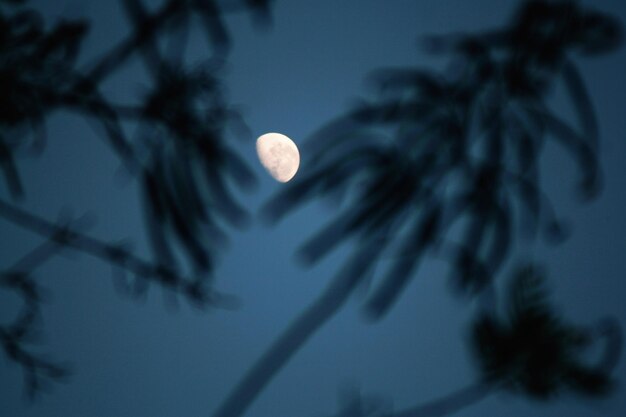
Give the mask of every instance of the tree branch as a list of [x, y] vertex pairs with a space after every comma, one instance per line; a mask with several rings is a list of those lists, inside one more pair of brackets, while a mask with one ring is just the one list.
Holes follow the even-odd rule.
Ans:
[[242, 415], [264, 388], [316, 331], [336, 314], [352, 293], [355, 288], [373, 265], [376, 254], [385, 246], [375, 241], [366, 246], [357, 249], [353, 257], [348, 261], [346, 266], [313, 304], [303, 311], [258, 360], [214, 413], [212, 417], [238, 417]]
[[99, 259], [133, 273], [137, 277], [155, 282], [168, 289], [182, 294], [199, 306], [204, 307], [209, 305], [222, 307], [228, 304], [227, 298], [213, 291], [208, 291], [203, 287], [198, 279], [191, 279], [182, 277], [175, 271], [165, 266], [151, 263], [140, 258], [129, 251], [115, 245], [108, 244], [82, 233], [73, 230], [69, 227], [63, 227], [27, 212], [18, 207], [0, 199], [0, 216], [20, 227], [52, 240], [62, 246], [71, 248]]

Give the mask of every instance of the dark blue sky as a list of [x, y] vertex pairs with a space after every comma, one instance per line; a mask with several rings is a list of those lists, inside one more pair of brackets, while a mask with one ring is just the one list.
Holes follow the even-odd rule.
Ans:
[[[216, 273], [217, 288], [242, 298], [240, 310], [199, 313], [185, 306], [173, 313], [165, 307], [159, 290], [154, 290], [143, 304], [120, 296], [112, 286], [109, 266], [93, 259], [70, 253], [51, 262], [36, 275], [50, 292], [44, 308], [45, 350], [54, 357], [72, 362], [75, 373], [69, 383], [60, 385], [34, 405], [23, 402], [21, 370], [5, 359], [0, 360], [0, 416], [208, 416], [240, 377], [298, 312], [309, 304], [325, 286], [346, 252], [344, 247], [315, 267], [305, 271], [291, 257], [296, 246], [332, 216], [334, 206], [316, 202], [271, 228], [256, 222], [244, 232], [231, 231], [232, 241]], [[226, 77], [231, 101], [241, 104], [254, 136], [239, 148], [260, 178], [260, 187], [252, 194], [239, 196], [253, 214], [281, 185], [267, 176], [255, 159], [253, 138], [269, 131], [283, 132], [298, 143], [329, 119], [345, 110], [352, 100], [367, 93], [363, 80], [368, 71], [382, 66], [417, 65], [436, 67], [442, 63], [419, 52], [417, 41], [423, 35], [484, 29], [506, 23], [519, 2], [498, 0], [276, 0], [271, 30], [255, 31], [246, 15], [228, 19], [235, 40]], [[472, 383], [476, 375], [463, 340], [471, 306], [451, 294], [444, 261], [434, 259], [426, 263], [389, 316], [377, 325], [362, 320], [358, 295], [291, 360], [248, 411], [249, 417], [318, 416], [336, 411], [338, 393], [347, 386], [358, 386], [364, 393], [380, 395], [399, 408], [436, 398]], [[579, 205], [574, 194], [575, 166], [551, 148], [545, 157], [546, 186], [557, 209], [572, 223], [573, 237], [560, 246], [523, 248], [548, 264], [555, 301], [567, 317], [586, 325], [605, 315], [616, 315], [626, 325], [626, 217], [622, 214], [626, 203], [626, 48], [613, 54], [579, 62], [596, 107], [602, 138], [601, 160], [606, 178], [602, 196], [591, 204]], [[27, 198], [23, 206], [54, 219], [63, 207], [96, 214], [97, 222], [88, 232], [104, 239], [131, 239], [139, 253], [147, 255], [136, 185], [114, 176], [119, 161], [83, 119], [60, 112], [49, 120], [49, 142], [43, 156], [23, 160]], [[549, 404], [534, 403], [502, 393], [463, 411], [461, 416], [592, 416], [617, 417], [626, 414], [626, 393], [620, 386], [614, 398], [594, 403], [566, 397]], [[122, 38], [128, 29], [117, 1], [41, 0], [32, 2], [52, 18], [87, 16], [94, 22], [84, 49], [96, 52]], [[38, 241], [2, 220], [0, 224], [0, 265], [6, 266]], [[119, 101], [133, 96], [149, 85], [146, 76], [136, 61], [106, 86], [108, 95]], [[584, 1], [626, 22], [626, 5], [620, 0]], [[190, 58], [206, 59], [206, 46], [197, 33], [188, 45]], [[0, 318], [9, 317], [16, 300], [0, 292]], [[626, 377], [624, 360], [615, 372]]]

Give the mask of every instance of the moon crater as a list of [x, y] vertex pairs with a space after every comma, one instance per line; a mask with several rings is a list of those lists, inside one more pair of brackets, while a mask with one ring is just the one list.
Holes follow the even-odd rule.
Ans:
[[262, 165], [269, 173], [276, 180], [284, 183], [292, 179], [295, 175], [299, 167], [300, 161], [300, 157], [298, 149], [293, 141], [286, 136], [278, 133], [267, 133], [258, 138], [256, 144], [256, 148], [259, 159]]

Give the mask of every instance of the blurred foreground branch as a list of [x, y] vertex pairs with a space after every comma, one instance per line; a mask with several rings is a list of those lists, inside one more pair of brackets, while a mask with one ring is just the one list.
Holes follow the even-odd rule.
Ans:
[[[302, 245], [296, 254], [305, 266], [313, 266], [346, 241], [353, 245], [354, 254], [341, 267], [326, 291], [278, 337], [216, 411], [214, 417], [239, 417], [299, 348], [342, 307], [354, 289], [370, 278], [380, 259], [381, 278], [368, 295], [363, 309], [369, 319], [379, 320], [391, 310], [428, 255], [442, 256], [449, 261], [452, 280], [459, 293], [472, 297], [483, 297], [514, 254], [516, 246], [542, 237], [555, 244], [566, 238], [568, 233], [542, 188], [541, 157], [547, 142], [554, 142], [572, 157], [578, 170], [577, 192], [585, 201], [595, 197], [601, 189], [597, 123], [591, 100], [575, 63], [575, 55], [597, 55], [614, 50], [621, 43], [621, 25], [609, 15], [585, 9], [575, 2], [534, 0], [523, 3], [509, 25], [494, 31], [429, 38], [429, 51], [450, 57], [449, 69], [441, 73], [420, 68], [396, 68], [377, 71], [371, 76], [377, 94], [327, 124], [305, 141], [303, 153], [307, 158], [299, 175], [265, 205], [262, 214], [272, 225], [309, 201], [320, 198], [339, 199], [344, 203], [329, 223]], [[549, 105], [551, 94], [561, 80], [575, 111], [575, 124], [568, 123]], [[570, 354], [570, 344], [558, 338], [571, 328], [543, 323], [547, 342], [554, 342], [554, 359]], [[579, 390], [595, 387], [602, 392], [602, 377], [586, 368], [567, 368], [570, 384], [578, 373]], [[405, 415], [432, 415], [430, 405], [410, 411]], [[532, 374], [543, 364], [524, 363], [524, 370]], [[560, 362], [551, 371], [565, 373]], [[434, 415], [447, 407], [434, 404]], [[527, 384], [523, 390], [533, 393]]]
[[[119, 160], [123, 172], [136, 179], [142, 200], [147, 233], [155, 262], [140, 259], [123, 245], [103, 242], [73, 228], [48, 221], [0, 198], [0, 217], [41, 236], [55, 248], [69, 248], [102, 260], [113, 267], [118, 288], [135, 295], [145, 294], [151, 282], [173, 294], [180, 294], [198, 307], [218, 306], [229, 307], [235, 301], [211, 288], [217, 252], [227, 244], [227, 234], [223, 226], [245, 227], [248, 217], [247, 211], [237, 202], [232, 189], [248, 191], [256, 184], [254, 175], [230, 143], [233, 136], [247, 136], [247, 129], [236, 107], [228, 102], [221, 76], [232, 42], [225, 15], [249, 11], [257, 23], [269, 23], [271, 0], [166, 0], [153, 11], [141, 0], [119, 0], [130, 25], [130, 33], [86, 63], [82, 48], [92, 22], [87, 19], [61, 20], [48, 25], [41, 13], [29, 6], [27, 0], [0, 0], [0, 177], [14, 203], [28, 196], [18, 157], [25, 154], [38, 155], [47, 143], [46, 121], [55, 112], [62, 110], [81, 116], [91, 122]], [[8, 358], [22, 366], [29, 381], [27, 385], [30, 395], [42, 388], [42, 376], [60, 380], [65, 374], [61, 368], [24, 348], [27, 334], [39, 312], [39, 296], [30, 273], [9, 269], [3, 277], [2, 286], [19, 295], [24, 305], [21, 324], [2, 328], [1, 339]], [[114, 103], [108, 96], [103, 83], [123, 69], [132, 57], [139, 56], [149, 83], [141, 97], [130, 97], [128, 103]], [[188, 35], [194, 27], [205, 34], [208, 60], [189, 63], [185, 53]], [[46, 252], [47, 257], [54, 257], [55, 251]]]

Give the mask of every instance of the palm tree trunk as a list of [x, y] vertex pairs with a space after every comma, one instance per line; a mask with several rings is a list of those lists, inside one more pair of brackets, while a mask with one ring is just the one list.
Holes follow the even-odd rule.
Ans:
[[352, 293], [356, 286], [367, 273], [374, 263], [383, 246], [378, 242], [371, 242], [365, 247], [358, 247], [354, 255], [329, 286], [314, 303], [301, 313], [258, 360], [215, 412], [212, 417], [237, 417], [241, 416], [275, 375], [317, 330], [338, 312]]

